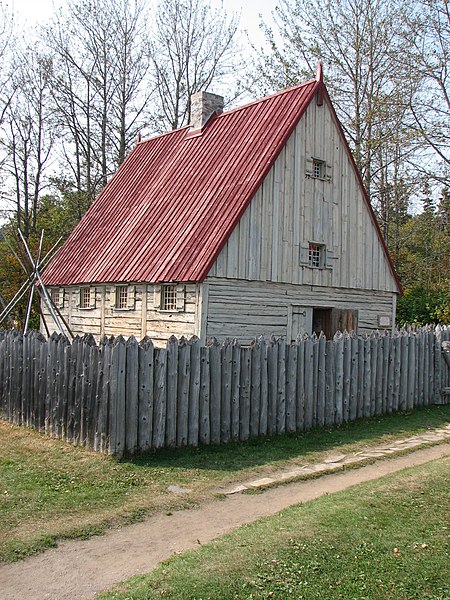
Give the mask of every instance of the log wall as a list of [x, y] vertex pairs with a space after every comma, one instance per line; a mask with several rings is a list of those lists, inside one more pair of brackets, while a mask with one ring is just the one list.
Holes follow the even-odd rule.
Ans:
[[227, 339], [222, 345], [213, 339], [204, 347], [196, 336], [189, 340], [171, 337], [165, 348], [157, 348], [148, 337], [139, 342], [134, 338], [103, 338], [98, 345], [90, 333], [69, 343], [64, 336], [54, 334], [47, 339], [36, 331], [23, 335], [14, 331], [0, 332], [0, 409], [2, 418], [17, 424], [32, 427], [51, 436], [118, 456], [165, 447], [219, 443], [321, 427], [330, 427], [359, 418], [449, 401], [450, 369], [442, 354], [442, 341], [450, 341], [450, 326], [397, 331], [392, 335], [377, 332], [367, 337], [339, 332], [332, 341], [320, 336], [305, 336], [290, 344], [279, 338], [258, 338], [248, 347]]

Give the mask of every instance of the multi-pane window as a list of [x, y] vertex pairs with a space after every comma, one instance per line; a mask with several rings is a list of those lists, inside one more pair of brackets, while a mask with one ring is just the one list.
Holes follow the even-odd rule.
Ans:
[[124, 285], [126, 286], [117, 286], [116, 289], [116, 308], [119, 309], [124, 309], [128, 308], [128, 286]]
[[81, 288], [80, 289], [80, 305], [79, 303], [80, 308], [90, 308], [91, 306], [91, 289], [88, 287], [83, 287]]
[[317, 159], [313, 159], [313, 173], [312, 173], [314, 178], [323, 178], [325, 175], [324, 171], [325, 169], [325, 165], [323, 161]]
[[61, 299], [60, 288], [52, 288], [51, 291], [51, 299], [54, 305], [58, 307], [60, 306]]
[[323, 268], [324, 264], [325, 246], [323, 245], [313, 243], [309, 243], [309, 251], [308, 256], [309, 266], [315, 268]]
[[161, 309], [167, 311], [173, 311], [177, 310], [177, 286], [172, 284], [168, 285], [163, 285], [161, 289]]

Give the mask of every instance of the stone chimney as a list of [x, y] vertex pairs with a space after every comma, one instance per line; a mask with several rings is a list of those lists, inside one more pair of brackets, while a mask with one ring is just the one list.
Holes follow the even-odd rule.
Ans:
[[224, 99], [222, 96], [202, 91], [191, 95], [191, 130], [201, 130], [212, 115], [216, 114], [220, 114], [223, 112], [224, 104]]

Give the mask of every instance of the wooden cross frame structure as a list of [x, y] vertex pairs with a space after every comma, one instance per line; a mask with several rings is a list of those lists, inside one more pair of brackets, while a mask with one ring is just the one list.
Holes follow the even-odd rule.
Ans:
[[[36, 259], [33, 259], [29, 246], [20, 229], [18, 229], [19, 239], [19, 251], [22, 256], [22, 259], [13, 248], [5, 237], [4, 240], [26, 275], [26, 279], [13, 298], [9, 303], [3, 306], [3, 310], [0, 314], [0, 324], [7, 318], [11, 319], [11, 312], [28, 292], [29, 294], [24, 329], [24, 333], [27, 333], [29, 321], [35, 291], [37, 292], [47, 308], [51, 317], [60, 333], [64, 334], [68, 333], [72, 338], [74, 337], [68, 324], [53, 301], [42, 279], [42, 273], [45, 268], [53, 257], [62, 238], [56, 242], [43, 258], [41, 257], [44, 235], [44, 230], [41, 231], [40, 241]], [[40, 306], [40, 313], [47, 335], [51, 335], [44, 315]]]

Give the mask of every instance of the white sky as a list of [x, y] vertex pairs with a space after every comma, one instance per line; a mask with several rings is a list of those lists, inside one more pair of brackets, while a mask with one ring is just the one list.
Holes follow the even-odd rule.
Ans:
[[[263, 45], [263, 37], [259, 29], [259, 14], [268, 23], [271, 19], [271, 14], [277, 4], [277, 0], [249, 0], [246, 2], [242, 0], [223, 0], [223, 6], [227, 13], [235, 12], [242, 15], [240, 23], [243, 30], [247, 30], [252, 41], [257, 45]], [[43, 22], [50, 18], [55, 11], [55, 7], [58, 7], [64, 4], [64, 0], [10, 0], [7, 4], [11, 6], [18, 17], [18, 22], [23, 23], [30, 27], [39, 22]], [[220, 6], [220, 0], [211, 0], [212, 6]]]

